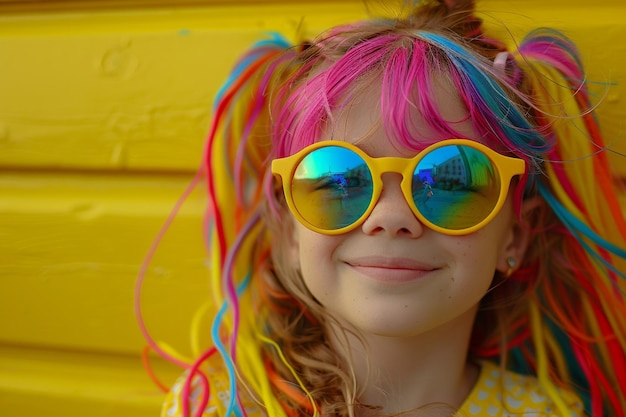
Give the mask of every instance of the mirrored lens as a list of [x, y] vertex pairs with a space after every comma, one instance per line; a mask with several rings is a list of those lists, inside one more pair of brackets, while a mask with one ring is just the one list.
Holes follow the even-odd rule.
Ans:
[[303, 159], [296, 169], [292, 182], [292, 196], [296, 207], [302, 217], [316, 227], [327, 230], [339, 229], [355, 222], [364, 214], [371, 201], [373, 187], [371, 173], [364, 160], [357, 154], [350, 150], [341, 147], [329, 146], [314, 150]]
[[434, 150], [423, 157], [414, 171], [412, 185], [413, 199], [419, 211], [431, 222], [446, 229], [455, 230], [463, 229], [476, 225], [486, 218], [493, 210], [497, 202], [500, 190], [500, 179], [493, 163], [484, 153], [471, 147], [462, 145], [448, 145]]

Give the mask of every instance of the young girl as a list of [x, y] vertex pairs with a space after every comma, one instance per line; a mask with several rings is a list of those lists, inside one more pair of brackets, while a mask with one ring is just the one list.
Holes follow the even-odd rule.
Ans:
[[[204, 172], [210, 198], [207, 232], [210, 245], [214, 313], [212, 346], [192, 363], [179, 363], [188, 369], [168, 395], [163, 416], [342, 416], [441, 415], [624, 416], [626, 412], [626, 312], [623, 293], [626, 224], [575, 46], [555, 30], [537, 30], [526, 37], [514, 52], [483, 34], [472, 0], [438, 1], [422, 1], [395, 19], [375, 19], [334, 28], [314, 42], [291, 48], [279, 37], [257, 44], [239, 63], [216, 101]], [[172, 356], [149, 339], [162, 356]], [[425, 208], [425, 186], [432, 190]]]

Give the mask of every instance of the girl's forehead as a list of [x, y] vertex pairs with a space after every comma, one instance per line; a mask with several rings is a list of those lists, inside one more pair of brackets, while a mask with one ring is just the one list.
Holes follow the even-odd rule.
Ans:
[[[447, 83], [438, 83], [431, 87], [433, 106], [423, 106], [418, 85], [413, 90], [411, 96], [402, 98], [394, 97], [386, 97], [380, 86], [374, 85], [352, 97], [333, 114], [319, 140], [338, 140], [356, 144], [372, 156], [381, 153], [387, 153], [389, 144], [397, 151], [409, 156], [435, 142], [446, 139], [455, 138], [478, 139], [468, 114], [468, 110], [458, 94]], [[406, 100], [406, 110], [399, 111], [398, 100]]]

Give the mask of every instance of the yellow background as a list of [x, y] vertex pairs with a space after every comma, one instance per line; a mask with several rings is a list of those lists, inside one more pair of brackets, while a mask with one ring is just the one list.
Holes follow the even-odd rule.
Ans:
[[[0, 1], [0, 416], [157, 416], [162, 395], [144, 373], [138, 356], [145, 344], [133, 314], [133, 293], [140, 264], [164, 221], [199, 164], [215, 92], [239, 53], [270, 31], [279, 31], [292, 40], [311, 35], [326, 27], [365, 15], [359, 1], [149, 1]], [[479, 0], [478, 5], [490, 30], [502, 34], [505, 21], [516, 39], [535, 26], [550, 26], [564, 30], [580, 45], [591, 78], [602, 83], [618, 83], [606, 90], [599, 84], [598, 95], [605, 94], [599, 112], [608, 142], [625, 153], [626, 4], [619, 0], [582, 1], [578, 0]], [[166, 341], [184, 354], [188, 353], [189, 320], [207, 294], [205, 259], [201, 228], [203, 197], [200, 191], [190, 197], [150, 266], [144, 286], [143, 311], [153, 337]], [[169, 385], [179, 370], [154, 359], [155, 372]], [[622, 160], [619, 173], [626, 178], [626, 166]]]

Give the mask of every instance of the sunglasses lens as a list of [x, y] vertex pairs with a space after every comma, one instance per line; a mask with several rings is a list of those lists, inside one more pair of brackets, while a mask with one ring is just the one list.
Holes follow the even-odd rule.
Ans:
[[413, 200], [421, 214], [432, 223], [449, 230], [458, 230], [471, 227], [483, 221], [493, 210], [497, 203], [500, 191], [501, 181], [494, 163], [481, 151], [465, 145], [448, 145], [436, 149], [424, 156], [420, 161], [413, 174]]
[[295, 206], [302, 217], [312, 225], [325, 230], [334, 230], [342, 228], [355, 222], [365, 213], [371, 201], [373, 188], [371, 174], [364, 160], [357, 154], [351, 150], [335, 146], [329, 146], [313, 150], [302, 160], [297, 167], [292, 180], [292, 195]]

